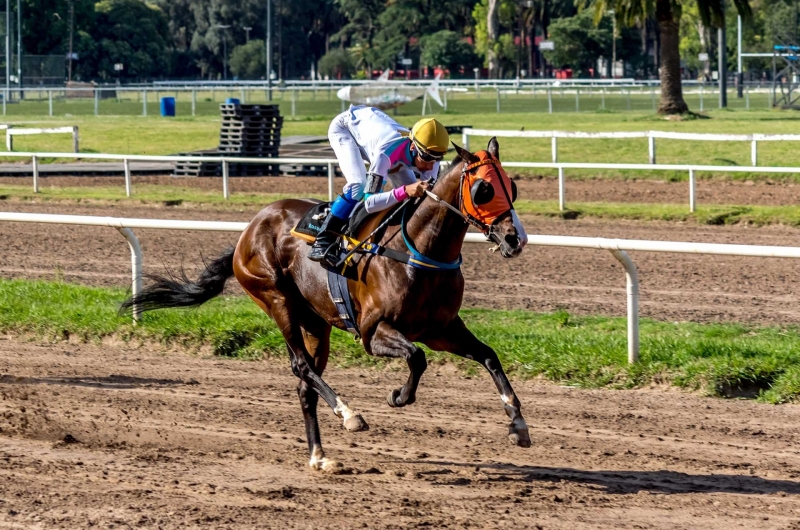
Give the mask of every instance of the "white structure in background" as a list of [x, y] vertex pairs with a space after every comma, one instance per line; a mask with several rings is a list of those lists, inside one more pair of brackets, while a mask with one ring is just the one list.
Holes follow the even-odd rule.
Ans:
[[73, 151], [78, 154], [79, 150], [79, 130], [78, 126], [72, 126], [53, 128], [13, 128], [5, 125], [6, 131], [6, 143], [7, 151], [13, 151], [13, 136], [26, 135], [51, 134], [72, 134], [73, 140]]
[[439, 85], [440, 75], [437, 75], [433, 82], [427, 87], [413, 86], [407, 85], [400, 82], [389, 82], [388, 77], [390, 72], [388, 68], [375, 82], [371, 81], [361, 85], [352, 85], [341, 88], [337, 93], [338, 99], [358, 105], [367, 105], [384, 110], [397, 107], [423, 97], [427, 98], [429, 96], [441, 106], [445, 106], [439, 94]]

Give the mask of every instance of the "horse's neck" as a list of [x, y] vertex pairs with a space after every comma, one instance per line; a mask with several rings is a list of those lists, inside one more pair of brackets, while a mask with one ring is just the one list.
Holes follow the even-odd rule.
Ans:
[[[427, 197], [419, 207], [414, 215], [409, 219], [407, 227], [408, 233], [418, 252], [431, 259], [442, 262], [453, 262], [459, 258], [467, 229], [467, 225], [460, 216], [451, 211], [445, 206]], [[460, 179], [460, 165], [456, 166], [439, 180], [434, 191], [444, 202], [448, 202], [458, 210], [459, 206], [457, 202]]]

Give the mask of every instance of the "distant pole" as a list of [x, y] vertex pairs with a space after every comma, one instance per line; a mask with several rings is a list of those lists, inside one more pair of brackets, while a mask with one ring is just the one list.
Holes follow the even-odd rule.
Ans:
[[271, 8], [272, 0], [267, 0], [267, 11], [266, 34], [266, 70], [267, 90], [268, 100], [272, 102], [272, 84], [271, 80], [272, 64], [272, 10]]
[[[727, 55], [726, 32], [726, 27], [723, 15], [721, 27], [718, 30], [718, 64], [719, 98], [719, 108], [727, 108]], [[723, 5], [723, 12], [724, 14], [724, 3]]]
[[21, 29], [22, 31], [21, 22], [21, 13], [20, 0], [17, 0], [17, 24], [18, 32], [17, 36], [18, 62], [18, 66], [17, 70], [18, 74], [18, 86], [20, 90], [20, 98], [23, 96], [21, 91], [22, 87], [22, 46]]
[[70, 22], [69, 45], [68, 70], [68, 82], [71, 82], [72, 78], [73, 45], [74, 21], [74, 0], [70, 0], [69, 4], [70, 6]]
[[249, 43], [250, 39], [250, 32], [252, 29], [252, 27], [243, 27], [243, 28], [246, 32], [246, 43]]
[[9, 30], [10, 26], [10, 0], [6, 0], [6, 34], [5, 38], [6, 54], [6, 92], [4, 96], [4, 105], [10, 93], [11, 54], [10, 56], [11, 47], [10, 34]]
[[743, 98], [743, 70], [742, 47], [743, 38], [742, 31], [742, 18], [740, 14], [737, 18], [737, 98]]

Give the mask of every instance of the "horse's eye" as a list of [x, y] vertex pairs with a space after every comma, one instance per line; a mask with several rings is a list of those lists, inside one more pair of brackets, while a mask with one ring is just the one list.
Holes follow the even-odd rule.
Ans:
[[476, 179], [471, 187], [470, 192], [473, 204], [477, 205], [481, 205], [489, 203], [493, 199], [495, 194], [494, 189], [490, 184], [482, 179]]

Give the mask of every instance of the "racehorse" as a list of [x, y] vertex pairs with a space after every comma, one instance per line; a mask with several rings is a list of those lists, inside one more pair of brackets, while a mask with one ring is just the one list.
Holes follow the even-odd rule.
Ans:
[[[447, 172], [433, 185], [431, 198], [423, 201], [398, 226], [388, 226], [378, 243], [397, 252], [410, 252], [433, 263], [456, 265], [429, 271], [381, 256], [364, 254], [353, 265], [358, 275], [348, 281], [363, 346], [370, 355], [405, 359], [410, 372], [406, 384], [387, 395], [389, 407], [404, 407], [415, 402], [418, 383], [427, 366], [424, 351], [414, 343], [419, 342], [434, 350], [446, 351], [482, 364], [492, 376], [510, 419], [508, 438], [519, 447], [530, 447], [531, 441], [519, 402], [494, 350], [477, 339], [467, 328], [459, 315], [465, 283], [459, 266], [461, 250], [469, 222], [481, 228], [505, 259], [519, 255], [527, 238], [513, 208], [515, 187], [500, 166], [498, 141], [493, 137], [486, 150], [474, 154], [455, 145], [458, 155]], [[287, 198], [266, 206], [250, 223], [240, 237], [237, 245], [206, 265], [195, 282], [183, 275], [151, 278], [154, 282], [136, 297], [123, 302], [122, 311], [137, 305], [143, 311], [160, 308], [197, 306], [220, 294], [228, 278], [234, 275], [247, 294], [276, 322], [286, 342], [293, 372], [300, 380], [297, 390], [303, 412], [312, 469], [336, 472], [342, 465], [324, 455], [317, 419], [317, 397], [321, 396], [350, 432], [369, 429], [361, 415], [352, 410], [322, 378], [329, 356], [331, 326], [344, 328], [343, 319], [328, 293], [327, 270], [306, 258], [309, 246], [290, 232], [317, 201]]]

